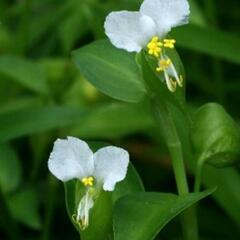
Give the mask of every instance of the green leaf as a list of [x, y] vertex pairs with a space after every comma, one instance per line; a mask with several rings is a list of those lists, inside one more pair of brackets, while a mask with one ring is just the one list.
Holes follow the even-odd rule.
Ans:
[[16, 111], [0, 114], [0, 141], [7, 141], [18, 137], [27, 135], [48, 130], [70, 125], [75, 124], [83, 117], [85, 113], [82, 109], [76, 108], [51, 107], [50, 107], [43, 108], [29, 109], [22, 110], [20, 111]]
[[[49, 34], [51, 37], [51, 33], [55, 34], [56, 26], [57, 22], [59, 26], [59, 24], [69, 10], [72, 1], [68, 1], [62, 4], [46, 5], [44, 5], [36, 6], [37, 11], [33, 11], [33, 13], [30, 17], [32, 21], [28, 21], [29, 27], [28, 43], [26, 47], [31, 48], [35, 45], [36, 47], [38, 43], [47, 34], [50, 40]], [[40, 10], [44, 7], [45, 11]], [[35, 52], [39, 50], [34, 48]], [[41, 45], [40, 51], [43, 47]]]
[[221, 105], [214, 103], [208, 103], [199, 108], [195, 115], [193, 119], [192, 134], [193, 144], [197, 153], [198, 159], [202, 161], [210, 164], [216, 167], [227, 167], [235, 163], [240, 160], [240, 134], [239, 129], [237, 125], [231, 117], [225, 110]]
[[41, 227], [40, 214], [39, 216], [38, 208], [39, 202], [36, 190], [32, 189], [34, 188], [28, 188], [30, 189], [25, 189], [11, 196], [8, 200], [8, 202], [9, 208], [13, 218], [18, 221], [34, 229], [40, 229]]
[[14, 191], [19, 184], [21, 180], [21, 165], [18, 157], [17, 154], [11, 146], [6, 144], [0, 144], [0, 186], [1, 190], [5, 193], [8, 193]]
[[114, 240], [123, 240], [127, 239], [136, 240], [152, 240], [162, 229], [167, 223], [183, 211], [203, 198], [204, 198], [213, 192], [213, 190], [209, 190], [204, 192], [198, 193], [193, 193], [183, 196], [178, 196], [173, 194], [159, 193], [141, 193], [129, 195], [122, 198], [118, 200], [115, 206], [114, 213]]
[[144, 96], [146, 91], [141, 79], [137, 65], [135, 62], [134, 54], [131, 54], [125, 51], [117, 49], [106, 40], [100, 40], [77, 50], [73, 52], [73, 60], [80, 71], [86, 78], [88, 80], [99, 90], [113, 98], [129, 102], [138, 102]]
[[177, 44], [182, 47], [192, 50], [211, 55], [212, 56], [224, 59], [232, 62], [240, 64], [240, 50], [239, 46], [240, 38], [236, 36], [231, 33], [229, 33], [214, 29], [206, 28], [194, 25], [187, 25], [180, 28], [175, 28], [171, 34], [177, 41]]
[[132, 134], [138, 132], [149, 129], [153, 126], [153, 119], [146, 103], [141, 102], [140, 104], [135, 104], [119, 103], [109, 104], [101, 106], [84, 118], [82, 122], [77, 126], [72, 129], [70, 133], [84, 138], [106, 138], [110, 139], [123, 137], [128, 134]]
[[32, 90], [42, 94], [47, 94], [48, 92], [48, 87], [46, 81], [46, 77], [44, 72], [40, 66], [33, 62], [20, 57], [8, 55], [3, 55], [1, 56], [0, 57], [0, 72], [11, 78], [26, 87]]
[[15, 98], [11, 100], [6, 102], [1, 106], [0, 107], [0, 114], [6, 113], [8, 112], [17, 111], [25, 109], [33, 108], [34, 107], [38, 107], [42, 105], [41, 100], [40, 98], [34, 97], [15, 97]]
[[59, 33], [63, 48], [65, 52], [69, 52], [72, 48], [74, 44], [78, 39], [80, 37], [88, 31], [89, 27], [88, 19], [87, 18], [85, 12], [89, 10], [90, 9], [86, 9], [87, 7], [85, 2], [81, 1], [74, 1], [72, 5], [71, 14], [65, 18], [59, 26]]

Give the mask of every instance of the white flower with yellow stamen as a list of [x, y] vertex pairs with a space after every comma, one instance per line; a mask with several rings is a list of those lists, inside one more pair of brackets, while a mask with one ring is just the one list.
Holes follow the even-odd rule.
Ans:
[[54, 144], [53, 150], [48, 161], [48, 167], [52, 174], [60, 180], [64, 182], [73, 179], [78, 179], [86, 189], [85, 194], [79, 202], [76, 212], [73, 216], [73, 220], [84, 230], [89, 225], [89, 211], [94, 206], [94, 202], [96, 195], [102, 187], [104, 191], [113, 191], [117, 182], [121, 181], [125, 178], [129, 161], [129, 155], [126, 150], [112, 146], [104, 147], [93, 153], [87, 144], [87, 143], [77, 138], [69, 137], [65, 140], [58, 139]]
[[163, 60], [168, 61], [168, 57], [165, 52], [165, 48], [173, 49], [176, 42], [175, 40], [166, 38], [167, 35], [173, 27], [183, 25], [188, 23], [188, 19], [190, 12], [187, 0], [144, 0], [138, 12], [124, 11], [112, 12], [107, 17], [104, 25], [106, 34], [114, 46], [118, 48], [123, 49], [129, 52], [139, 52], [143, 49], [147, 49], [149, 54], [152, 55], [158, 59], [158, 66], [156, 70], [161, 69], [163, 71], [168, 88], [172, 92], [176, 90], [176, 85], [183, 86], [183, 81], [182, 76], [179, 76], [172, 62], [167, 67]]

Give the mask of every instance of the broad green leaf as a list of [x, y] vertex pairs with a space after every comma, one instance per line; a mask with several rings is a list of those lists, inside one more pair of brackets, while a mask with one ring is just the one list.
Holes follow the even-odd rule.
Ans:
[[73, 60], [80, 71], [97, 89], [110, 96], [117, 99], [129, 102], [137, 102], [144, 96], [146, 91], [144, 85], [141, 80], [141, 77], [139, 73], [139, 70], [135, 61], [134, 55], [122, 50], [115, 48], [109, 41], [105, 40], [100, 40], [95, 42], [77, 50], [73, 52]]
[[240, 159], [240, 133], [239, 129], [237, 125], [231, 117], [225, 110], [222, 106], [216, 103], [208, 103], [199, 108], [194, 116], [193, 120], [192, 133], [193, 145], [195, 148], [197, 155], [197, 159], [210, 164], [216, 167], [227, 167], [237, 163]]
[[51, 107], [50, 107], [42, 108], [31, 109], [27, 109], [20, 111], [16, 111], [0, 114], [0, 142], [7, 141], [18, 137], [27, 135], [48, 130], [70, 125], [75, 124], [83, 117], [85, 113], [82, 109], [76, 108]]
[[7, 55], [3, 55], [1, 56], [0, 57], [0, 73], [1, 73], [11, 78], [26, 87], [30, 89], [39, 93], [46, 94], [48, 93], [48, 86], [47, 86], [45, 74], [41, 67], [37, 64], [31, 61], [24, 58], [15, 56]]
[[0, 144], [0, 187], [1, 189], [4, 193], [8, 193], [14, 191], [19, 184], [21, 180], [21, 166], [20, 161], [15, 151], [10, 145], [4, 144]]
[[150, 129], [153, 125], [153, 119], [151, 113], [148, 109], [149, 107], [146, 103], [136, 104], [115, 103], [101, 106], [84, 118], [82, 122], [77, 126], [72, 129], [70, 133], [84, 138], [108, 138], [110, 139], [122, 137], [128, 134], [130, 134], [148, 129]]
[[41, 224], [40, 215], [38, 211], [39, 199], [38, 201], [39, 198], [36, 191], [32, 188], [28, 188], [28, 189], [21, 190], [21, 191], [9, 197], [8, 202], [9, 208], [13, 218], [18, 221], [34, 229], [39, 229], [41, 228]]
[[129, 195], [122, 198], [118, 200], [115, 206], [114, 213], [114, 240], [123, 240], [127, 239], [136, 240], [152, 240], [161, 230], [167, 223], [183, 211], [203, 198], [204, 198], [213, 192], [213, 190], [209, 190], [204, 192], [198, 193], [193, 193], [183, 196], [178, 196], [173, 194], [157, 193], [141, 193]]
[[240, 64], [240, 50], [239, 46], [240, 38], [230, 33], [225, 32], [218, 30], [208, 28], [204, 28], [199, 26], [193, 25], [187, 25], [180, 28], [175, 28], [171, 34], [177, 41], [177, 44], [182, 47], [192, 50], [196, 50], [196, 51], [211, 55], [212, 56], [224, 59], [232, 62]]

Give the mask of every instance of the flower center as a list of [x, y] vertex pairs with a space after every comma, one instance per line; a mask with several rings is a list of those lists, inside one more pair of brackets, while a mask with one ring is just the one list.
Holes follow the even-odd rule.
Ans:
[[166, 55], [164, 49], [168, 48], [170, 49], [174, 49], [176, 41], [175, 39], [165, 39], [161, 40], [156, 36], [154, 36], [148, 44], [147, 46], [148, 50], [148, 54], [154, 56], [158, 61], [158, 66], [156, 67], [156, 71], [158, 72], [162, 72], [167, 86], [168, 88], [171, 92], [175, 92], [177, 85], [178, 85], [183, 88], [183, 79], [181, 75], [179, 76], [177, 71], [173, 63], [170, 58]]
[[85, 185], [83, 186], [89, 187], [93, 186], [94, 182], [94, 178], [91, 176], [89, 177], [85, 177], [81, 179], [81, 182]]
[[159, 40], [159, 39], [156, 35], [155, 38], [154, 36], [150, 42], [149, 42], [147, 46], [148, 48], [148, 52], [151, 56], [152, 55], [156, 57], [159, 57], [162, 50], [163, 43], [160, 41]]

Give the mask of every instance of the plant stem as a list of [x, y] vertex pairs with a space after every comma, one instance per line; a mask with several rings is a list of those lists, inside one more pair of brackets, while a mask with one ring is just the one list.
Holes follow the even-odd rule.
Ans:
[[[155, 108], [154, 110], [157, 121], [160, 125], [161, 131], [165, 139], [171, 156], [174, 173], [178, 192], [179, 196], [184, 195], [189, 193], [187, 179], [184, 164], [182, 149], [182, 147], [175, 125], [167, 107], [167, 106], [158, 102], [154, 102], [153, 105]], [[185, 240], [198, 240], [198, 234], [197, 221], [195, 213], [195, 208], [192, 207], [183, 212], [181, 216], [182, 227], [183, 231], [183, 235]]]

